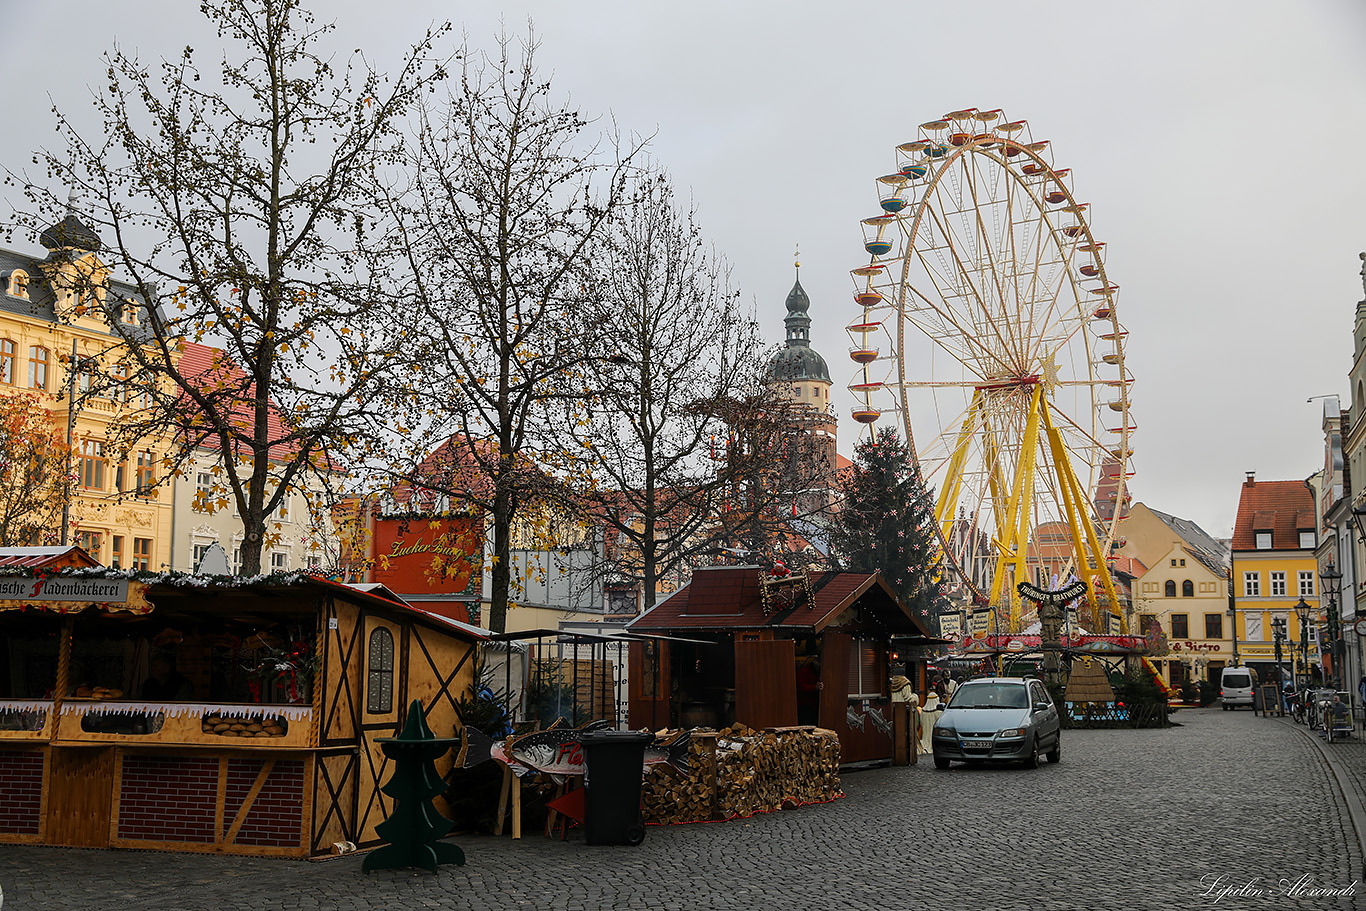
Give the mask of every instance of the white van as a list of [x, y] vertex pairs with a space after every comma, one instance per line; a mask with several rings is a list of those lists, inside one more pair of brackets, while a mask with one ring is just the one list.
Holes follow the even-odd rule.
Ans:
[[1241, 705], [1252, 706], [1255, 676], [1249, 667], [1242, 666], [1231, 666], [1223, 669], [1220, 684], [1221, 705], [1224, 710], [1231, 710]]

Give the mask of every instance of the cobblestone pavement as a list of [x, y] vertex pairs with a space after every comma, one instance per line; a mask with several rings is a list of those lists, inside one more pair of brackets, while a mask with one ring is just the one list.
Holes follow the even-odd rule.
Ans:
[[[381, 872], [365, 877], [355, 856], [314, 863], [109, 851], [0, 846], [0, 883], [5, 891], [4, 911], [46, 908], [113, 909], [267, 909], [532, 908], [547, 911], [650, 909], [1022, 909], [1359, 908], [1366, 905], [1359, 883], [1353, 898], [1282, 894], [1278, 880], [1341, 888], [1362, 879], [1362, 857], [1339, 791], [1315, 744], [1291, 724], [1215, 709], [1179, 711], [1181, 726], [1159, 731], [1065, 731], [1062, 764], [1032, 771], [1015, 768], [934, 769], [930, 763], [846, 775], [844, 801], [725, 823], [651, 829], [640, 848], [591, 848], [574, 839], [459, 837], [470, 863], [439, 873]], [[1228, 895], [1216, 902], [1205, 877], [1222, 877], [1222, 886], [1263, 888], [1265, 895]]]

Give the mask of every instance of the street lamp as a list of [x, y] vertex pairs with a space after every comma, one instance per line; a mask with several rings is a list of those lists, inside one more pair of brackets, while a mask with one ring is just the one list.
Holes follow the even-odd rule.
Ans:
[[1341, 589], [1343, 574], [1335, 569], [1334, 564], [1330, 561], [1324, 570], [1319, 573], [1323, 590], [1329, 597], [1329, 604], [1327, 612], [1332, 653], [1332, 675], [1336, 690], [1342, 679], [1340, 664], [1345, 650], [1341, 632], [1341, 625], [1336, 598]]
[[1301, 658], [1304, 668], [1305, 677], [1309, 677], [1308, 646], [1308, 627], [1313, 609], [1302, 596], [1293, 608], [1299, 621]]
[[[1272, 621], [1276, 668], [1277, 672], [1277, 689], [1278, 697], [1284, 692], [1283, 669], [1282, 665], [1283, 657], [1283, 643], [1287, 638], [1287, 619], [1273, 616]], [[1266, 710], [1265, 704], [1262, 709]]]

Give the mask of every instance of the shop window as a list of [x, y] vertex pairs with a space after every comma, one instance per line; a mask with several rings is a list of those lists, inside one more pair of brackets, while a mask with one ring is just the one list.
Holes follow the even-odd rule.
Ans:
[[393, 705], [394, 659], [394, 638], [388, 629], [381, 627], [373, 630], [369, 638], [367, 688], [367, 712], [373, 714], [386, 714], [392, 711]]
[[122, 568], [124, 557], [124, 536], [120, 535], [113, 535], [111, 547], [111, 568], [117, 569]]
[[1174, 638], [1181, 639], [1185, 639], [1189, 638], [1188, 614], [1171, 614], [1171, 634]]
[[0, 340], [0, 383], [13, 386], [15, 382], [16, 360], [16, 343], [9, 339]]
[[848, 693], [850, 698], [875, 698], [881, 695], [883, 681], [877, 670], [878, 647], [876, 643], [859, 640], [851, 640], [849, 656]]
[[152, 540], [145, 538], [134, 538], [133, 555], [131, 569], [146, 571], [150, 569], [150, 564], [152, 545]]
[[1174, 660], [1169, 662], [1169, 684], [1178, 688], [1184, 685], [1187, 676], [1185, 665], [1180, 661]]
[[1205, 639], [1223, 639], [1222, 622], [1222, 614], [1215, 613], [1205, 614]]
[[28, 387], [32, 389], [44, 390], [48, 389], [48, 370], [50, 357], [47, 349], [40, 346], [30, 346], [28, 374]]
[[86, 439], [82, 441], [80, 449], [80, 483], [83, 488], [94, 490], [103, 490], [105, 486], [105, 477], [107, 461], [104, 452], [104, 445], [102, 441]]
[[1176, 597], [1176, 584], [1174, 580], [1167, 580], [1164, 584], [1164, 596], [1167, 597], [1172, 598]]
[[23, 270], [14, 270], [9, 277], [8, 294], [11, 296], [23, 299], [28, 299], [28, 295], [29, 275]]
[[1182, 597], [1194, 597], [1194, 583], [1190, 580], [1184, 580], [1182, 583]]

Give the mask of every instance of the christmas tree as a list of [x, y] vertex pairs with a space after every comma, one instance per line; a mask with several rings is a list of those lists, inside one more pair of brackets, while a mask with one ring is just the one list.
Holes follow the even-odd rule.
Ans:
[[875, 437], [857, 445], [853, 467], [843, 483], [845, 496], [830, 532], [831, 554], [839, 569], [862, 572], [881, 571], [884, 579], [916, 618], [932, 632], [937, 632], [937, 617], [949, 604], [935, 569], [938, 555], [933, 504], [907, 446], [892, 429], [884, 429]]
[[361, 869], [365, 872], [380, 869], [419, 867], [435, 872], [441, 863], [465, 864], [464, 852], [455, 845], [437, 842], [452, 828], [452, 822], [435, 809], [431, 799], [445, 790], [447, 786], [435, 769], [434, 761], [458, 742], [459, 738], [437, 739], [427, 725], [420, 700], [414, 700], [409, 707], [404, 731], [397, 738], [382, 738], [378, 740], [385, 755], [394, 761], [395, 772], [381, 790], [394, 799], [393, 812], [376, 827], [376, 833], [388, 843], [367, 856]]

